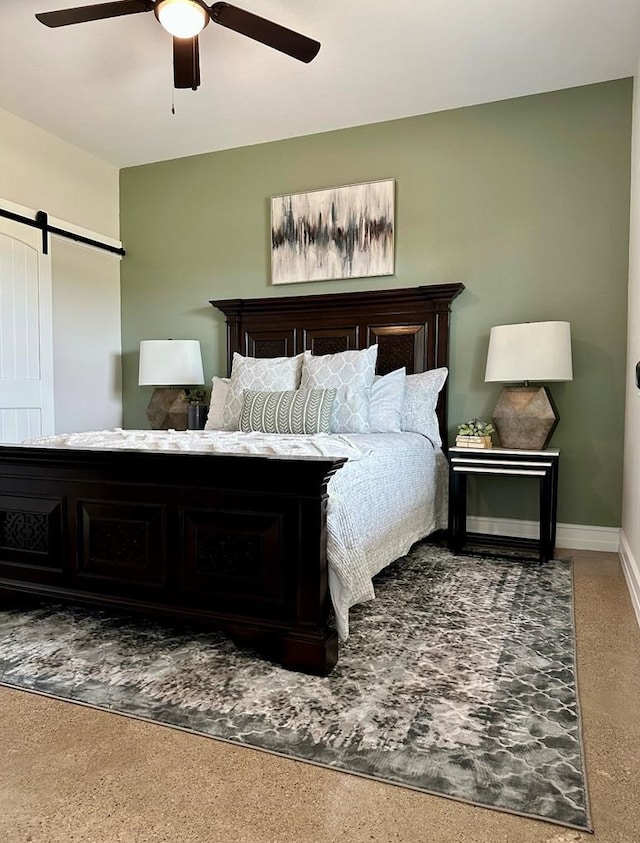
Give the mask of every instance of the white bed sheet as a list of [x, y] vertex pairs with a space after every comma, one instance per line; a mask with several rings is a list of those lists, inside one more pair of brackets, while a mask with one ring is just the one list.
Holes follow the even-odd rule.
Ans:
[[414, 542], [447, 525], [447, 462], [442, 451], [427, 438], [417, 433], [331, 434], [304, 436], [216, 431], [154, 431], [117, 429], [112, 431], [65, 434], [28, 441], [24, 444], [43, 447], [178, 451], [209, 453], [259, 454], [277, 457], [309, 456], [346, 457], [349, 461], [329, 480], [328, 529], [327, 551], [329, 571], [329, 585], [339, 637], [344, 641], [349, 635], [349, 608], [357, 603], [373, 599], [375, 595], [372, 579], [382, 568], [407, 553]]

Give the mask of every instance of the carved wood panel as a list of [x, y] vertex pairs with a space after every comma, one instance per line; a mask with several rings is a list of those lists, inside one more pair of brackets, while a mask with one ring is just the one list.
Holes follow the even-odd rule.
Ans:
[[23, 550], [40, 553], [47, 553], [49, 549], [48, 518], [44, 514], [36, 513], [14, 512], [0, 512], [0, 547], [17, 550]]
[[111, 582], [142, 583], [162, 583], [164, 578], [165, 558], [165, 514], [163, 506], [121, 502], [95, 502], [86, 500], [78, 502], [78, 526], [79, 532], [78, 549], [78, 576], [84, 577], [108, 578]]
[[125, 522], [108, 519], [92, 518], [89, 525], [88, 556], [90, 563], [106, 563], [118, 566], [124, 565], [145, 568], [147, 552], [147, 525], [142, 522]]
[[358, 348], [358, 326], [342, 326], [328, 328], [308, 328], [303, 331], [303, 339], [304, 349], [315, 355], [321, 355], [337, 353], [347, 350]]
[[205, 601], [212, 599], [217, 603], [232, 599], [240, 593], [253, 596], [261, 603], [273, 601], [279, 603], [283, 600], [285, 583], [281, 562], [284, 539], [284, 516], [280, 513], [241, 510], [184, 508], [183, 512], [184, 534], [184, 558], [183, 587], [194, 595], [206, 595]]
[[261, 574], [262, 541], [259, 535], [248, 535], [226, 531], [203, 530], [199, 529], [195, 544], [194, 572], [198, 576], [243, 579], [259, 579]]
[[255, 331], [247, 330], [245, 333], [244, 352], [247, 356], [264, 358], [285, 357], [292, 356], [296, 353], [295, 348], [295, 332], [281, 330], [275, 327], [273, 331]]
[[60, 569], [60, 542], [62, 509], [60, 500], [0, 496], [0, 562], [17, 562], [24, 565], [32, 565], [39, 568]]
[[424, 370], [424, 337], [425, 329], [423, 325], [412, 325], [410, 326], [386, 327], [370, 326], [369, 331], [372, 342], [378, 342], [377, 374], [383, 375], [400, 368], [405, 367], [408, 375]]

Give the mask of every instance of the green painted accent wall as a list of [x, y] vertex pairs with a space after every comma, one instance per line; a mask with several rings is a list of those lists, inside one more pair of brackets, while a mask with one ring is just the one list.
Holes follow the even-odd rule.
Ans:
[[[324, 293], [463, 281], [467, 288], [453, 305], [449, 397], [451, 433], [459, 422], [474, 416], [489, 418], [501, 387], [483, 381], [489, 332], [492, 325], [541, 320], [569, 320], [573, 329], [574, 381], [551, 386], [562, 419], [551, 444], [561, 449], [559, 520], [566, 523], [612, 526], [620, 525], [629, 225], [632, 80], [627, 79], [125, 169], [121, 173], [121, 235], [127, 254], [122, 263], [122, 302], [125, 426], [146, 427], [145, 409], [151, 391], [136, 386], [139, 340], [171, 337], [201, 340], [207, 377], [225, 373], [224, 320], [207, 302], [213, 298]], [[394, 276], [278, 286], [269, 286], [270, 196], [385, 178], [396, 179], [396, 267]], [[479, 483], [472, 493], [470, 512], [504, 517], [536, 518], [535, 484]]]

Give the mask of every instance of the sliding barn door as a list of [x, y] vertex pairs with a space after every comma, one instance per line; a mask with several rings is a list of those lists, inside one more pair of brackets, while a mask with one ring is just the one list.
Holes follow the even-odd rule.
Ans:
[[0, 217], [0, 442], [9, 443], [54, 432], [53, 371], [51, 269], [50, 258], [41, 252], [41, 232]]

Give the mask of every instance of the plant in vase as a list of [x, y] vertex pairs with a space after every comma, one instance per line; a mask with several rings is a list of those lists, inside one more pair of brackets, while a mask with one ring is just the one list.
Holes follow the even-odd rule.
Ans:
[[484, 449], [492, 447], [492, 440], [491, 436], [494, 431], [494, 426], [490, 423], [475, 418], [471, 420], [463, 423], [458, 426], [458, 434], [456, 438], [456, 445], [460, 447], [479, 448]]
[[184, 399], [188, 404], [188, 412], [187, 429], [192, 430], [204, 430], [208, 412], [208, 392], [203, 389], [185, 389], [184, 394]]

